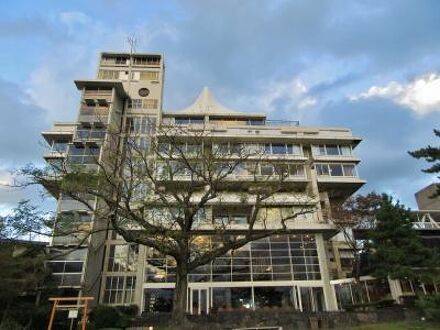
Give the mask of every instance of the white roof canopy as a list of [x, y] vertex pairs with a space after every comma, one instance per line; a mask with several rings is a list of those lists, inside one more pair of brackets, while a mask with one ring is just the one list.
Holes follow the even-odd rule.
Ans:
[[219, 103], [215, 97], [208, 88], [205, 86], [193, 104], [186, 108], [180, 111], [182, 112], [194, 114], [224, 114], [231, 113], [233, 114], [237, 112], [230, 109], [226, 107]]

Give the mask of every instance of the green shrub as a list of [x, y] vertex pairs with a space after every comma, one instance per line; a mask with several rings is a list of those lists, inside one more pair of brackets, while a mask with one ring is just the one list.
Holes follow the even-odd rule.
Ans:
[[100, 305], [95, 306], [90, 314], [90, 321], [93, 325], [95, 329], [98, 329], [115, 326], [119, 319], [119, 315], [113, 307], [110, 306]]
[[118, 306], [114, 307], [105, 305], [99, 305], [94, 307], [90, 315], [91, 329], [114, 328], [125, 328], [129, 326], [131, 318], [137, 315], [138, 311], [138, 305], [122, 306]]
[[415, 302], [415, 306], [421, 310], [424, 314], [427, 319], [427, 320], [434, 321], [440, 321], [440, 294], [436, 294], [434, 295], [419, 297]]
[[118, 312], [127, 316], [134, 317], [138, 315], [139, 309], [137, 305], [133, 304], [134, 305], [128, 305], [118, 306], [114, 307], [118, 310]]

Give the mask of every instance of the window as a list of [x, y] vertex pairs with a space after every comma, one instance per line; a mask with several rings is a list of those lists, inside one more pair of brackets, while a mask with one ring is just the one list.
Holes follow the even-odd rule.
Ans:
[[219, 225], [225, 225], [229, 224], [234, 225], [246, 225], [248, 222], [248, 218], [246, 214], [236, 213], [225, 213], [227, 214], [219, 213], [221, 214], [214, 215], [214, 224]]
[[143, 104], [142, 99], [131, 99], [130, 101], [129, 99], [128, 107], [134, 109], [141, 109], [143, 108]]
[[315, 165], [318, 176], [340, 176], [357, 177], [356, 169], [354, 164], [339, 164], [331, 163], [329, 164], [319, 163]]
[[115, 272], [136, 271], [137, 261], [138, 247], [136, 244], [114, 245], [114, 244], [110, 246], [109, 254], [108, 271]]
[[122, 297], [124, 282], [123, 284], [124, 278], [123, 276], [113, 276], [111, 277], [107, 277], [106, 279], [106, 283], [104, 301], [108, 303], [122, 303]]
[[156, 99], [144, 99], [143, 102], [143, 108], [146, 109], [156, 109], [158, 106], [158, 100]]
[[54, 141], [52, 145], [52, 151], [60, 153], [63, 153], [67, 151], [68, 141]]
[[134, 57], [133, 60], [133, 64], [136, 65], [159, 65], [160, 63], [161, 57], [159, 56], [144, 56], [142, 57]]
[[158, 106], [158, 100], [156, 99], [131, 99], [130, 101], [129, 99], [128, 107], [134, 109], [156, 109]]
[[100, 151], [100, 146], [96, 145], [85, 146], [79, 145], [70, 145], [69, 150], [68, 161], [72, 164], [96, 164], [99, 157]]
[[82, 270], [83, 266], [83, 262], [79, 261], [73, 261], [63, 260], [61, 261], [49, 261], [47, 264], [48, 268], [52, 271], [51, 277], [55, 285], [60, 286], [80, 286], [81, 282]]
[[342, 165], [340, 164], [329, 164], [330, 170], [330, 175], [333, 176], [343, 176]]
[[351, 156], [351, 147], [349, 146], [340, 146], [341, 155], [346, 156]]
[[274, 174], [274, 168], [272, 164], [261, 164], [260, 167], [261, 175], [265, 175], [269, 176]]
[[119, 80], [120, 73], [119, 71], [109, 70], [99, 70], [98, 75], [98, 79], [115, 80]]
[[352, 176], [354, 177], [358, 175], [356, 175], [355, 166], [353, 165], [343, 165], [344, 176]]
[[316, 164], [316, 169], [318, 176], [328, 176], [329, 174], [329, 169], [328, 164]]
[[165, 145], [159, 149], [161, 150], [159, 151], [167, 153], [168, 152], [167, 148], [171, 147], [171, 152], [177, 155], [184, 153], [182, 154], [191, 154], [195, 155], [200, 153], [202, 150], [202, 145], [200, 144], [188, 144], [184, 143], [172, 145], [163, 143], [160, 145]]
[[286, 145], [284, 144], [272, 144], [272, 154], [286, 154]]
[[156, 123], [156, 119], [154, 118], [149, 117], [145, 116], [146, 117], [131, 117], [127, 118], [127, 122], [126, 126], [127, 132], [137, 134], [152, 134], [155, 130]]
[[265, 154], [282, 155], [300, 155], [302, 154], [302, 150], [300, 146], [299, 145], [285, 144], [274, 143], [270, 144], [265, 144]]
[[140, 74], [140, 80], [158, 80], [159, 78], [159, 72], [155, 71], [141, 71]]
[[305, 175], [304, 165], [289, 164], [289, 174], [293, 176], [295, 176], [304, 177]]
[[264, 125], [264, 120], [262, 119], [251, 119], [247, 121], [247, 124], [251, 126], [259, 126]]
[[352, 154], [350, 145], [336, 145], [330, 144], [332, 145], [313, 145], [312, 147], [312, 151], [314, 155], [323, 156], [351, 156]]
[[176, 117], [175, 119], [175, 123], [179, 125], [198, 124], [203, 124], [204, 122], [204, 117]]
[[115, 60], [115, 64], [123, 64], [123, 65], [127, 64], [127, 58], [125, 57], [116, 57]]

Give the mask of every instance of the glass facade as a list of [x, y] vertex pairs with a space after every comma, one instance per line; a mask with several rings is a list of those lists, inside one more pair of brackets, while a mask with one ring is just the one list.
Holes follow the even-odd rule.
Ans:
[[[282, 235], [263, 239], [253, 242], [237, 250], [232, 251], [206, 265], [201, 266], [192, 271], [188, 276], [188, 282], [234, 282], [253, 281], [320, 280], [321, 276], [317, 250], [314, 235]], [[148, 249], [146, 257], [145, 282], [165, 282], [172, 283], [175, 279], [175, 261], [171, 258], [165, 258], [152, 249]], [[203, 240], [205, 245], [215, 244], [215, 238], [206, 236]]]
[[136, 276], [107, 276], [105, 279], [105, 285], [103, 302], [107, 304], [129, 304], [134, 302], [135, 296]]

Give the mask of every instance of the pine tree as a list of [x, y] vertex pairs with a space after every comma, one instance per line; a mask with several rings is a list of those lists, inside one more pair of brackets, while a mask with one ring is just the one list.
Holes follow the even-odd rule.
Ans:
[[422, 268], [424, 274], [430, 274], [435, 275], [433, 271], [435, 267], [433, 251], [423, 245], [421, 239], [416, 231], [412, 226], [412, 215], [410, 211], [398, 202], [394, 202], [392, 198], [384, 193], [380, 207], [376, 214], [376, 226], [368, 233], [369, 245], [369, 263], [373, 270], [373, 275], [379, 278], [384, 278], [389, 277], [393, 279], [401, 279], [405, 278], [412, 279], [419, 278]]
[[[440, 146], [434, 147], [428, 145], [427, 147], [412, 151], [409, 152], [410, 155], [417, 159], [424, 158], [428, 162], [434, 164], [428, 168], [423, 170], [423, 172], [428, 173], [440, 173]], [[437, 185], [437, 191], [432, 198], [440, 196], [440, 185]], [[434, 129], [434, 134], [440, 138], [440, 130]], [[440, 176], [437, 177], [440, 179]]]

